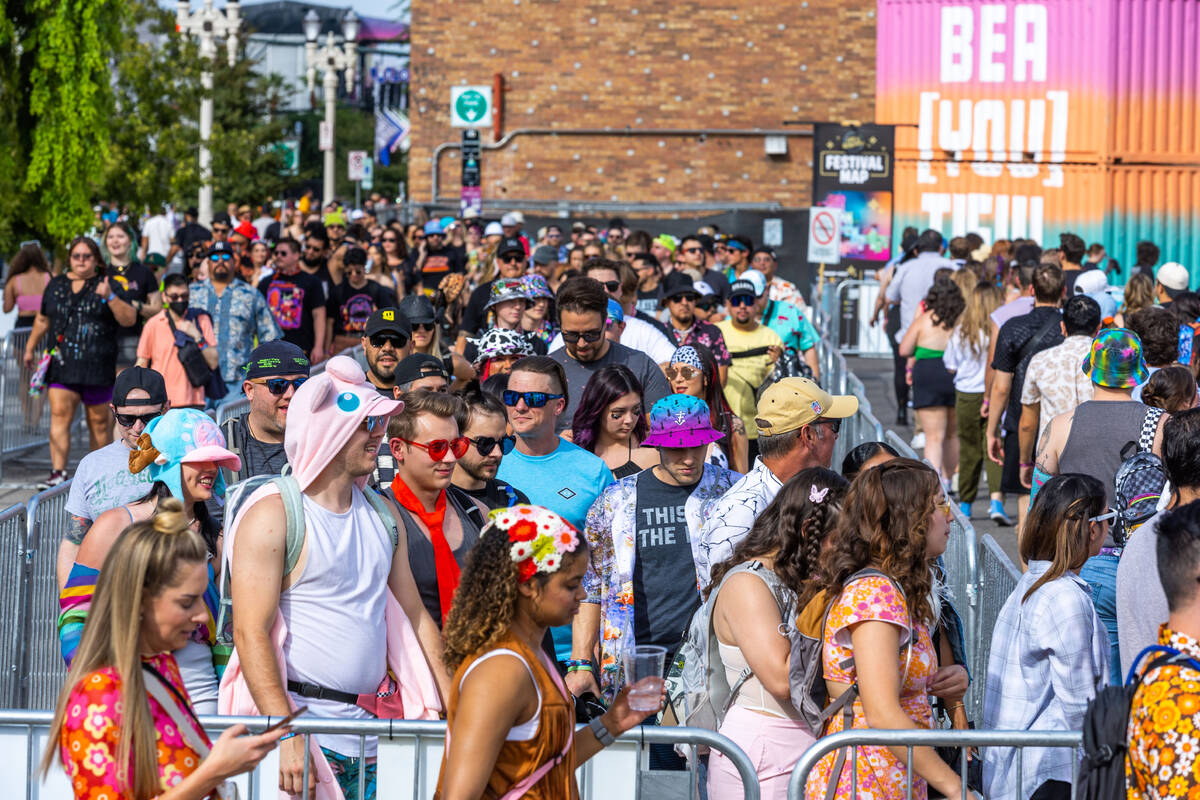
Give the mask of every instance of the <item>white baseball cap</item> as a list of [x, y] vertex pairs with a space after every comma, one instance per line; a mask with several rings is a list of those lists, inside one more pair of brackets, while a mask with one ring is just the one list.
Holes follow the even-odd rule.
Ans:
[[515, 212], [510, 212], [503, 215], [500, 221], [500, 224], [505, 227], [516, 226], [520, 225], [523, 221]]
[[493, 221], [485, 225], [484, 236], [489, 236], [494, 235], [499, 236], [503, 236], [504, 232], [500, 223]]
[[1107, 291], [1109, 287], [1106, 275], [1103, 270], [1097, 269], [1090, 269], [1081, 273], [1076, 280], [1074, 290], [1076, 294], [1086, 294], [1090, 295], [1095, 293]]
[[1167, 289], [1175, 291], [1184, 291], [1188, 289], [1190, 276], [1187, 268], [1177, 262], [1168, 262], [1159, 267], [1155, 276], [1157, 282]]

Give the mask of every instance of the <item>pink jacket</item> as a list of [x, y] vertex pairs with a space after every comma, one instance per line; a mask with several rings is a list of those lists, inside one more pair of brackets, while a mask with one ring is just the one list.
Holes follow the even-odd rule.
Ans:
[[[385, 614], [387, 657], [388, 665], [398, 681], [406, 719], [438, 719], [442, 708], [435, 680], [422, 652], [413, 626], [394, 595], [389, 591]], [[234, 649], [221, 681], [219, 690], [218, 713], [222, 715], [260, 715], [241, 670], [239, 653]], [[326, 758], [318, 746], [316, 735], [308, 738], [311, 766], [316, 772], [318, 782], [316, 800], [343, 800], [343, 796]], [[278, 612], [270, 634], [277, 662], [281, 669], [280, 680], [286, 686], [286, 664], [282, 648], [287, 636], [287, 624]], [[236, 522], [229, 527], [224, 546], [226, 570], [233, 550], [233, 536], [237, 528]], [[272, 486], [262, 488], [246, 501], [243, 512], [256, 500], [278, 490]], [[280, 800], [288, 800], [290, 795], [280, 791]]]

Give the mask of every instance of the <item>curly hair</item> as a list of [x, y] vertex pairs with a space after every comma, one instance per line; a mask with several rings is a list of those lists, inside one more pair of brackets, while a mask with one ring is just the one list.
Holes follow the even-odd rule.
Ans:
[[1197, 381], [1187, 367], [1175, 365], [1157, 370], [1145, 385], [1142, 394], [1142, 400], [1146, 405], [1160, 408], [1171, 414], [1193, 408], [1197, 398]]
[[[901, 587], [909, 600], [912, 617], [932, 624], [939, 612], [931, 604], [932, 575], [926, 555], [928, 524], [944, 492], [937, 474], [923, 462], [901, 458], [871, 468], [859, 474], [847, 491], [836, 528], [819, 561], [817, 574], [805, 584], [797, 607], [802, 608], [823, 590], [830, 599], [840, 595], [851, 575], [867, 567], [875, 568], [887, 575]], [[919, 606], [914, 603], [915, 597], [924, 600]]]
[[935, 324], [947, 329], [952, 329], [965, 307], [965, 302], [963, 295], [958, 286], [953, 280], [935, 280], [924, 300], [926, 308], [932, 312], [932, 320]]
[[[519, 579], [517, 566], [510, 556], [510, 542], [505, 532], [489, 524], [482, 531], [478, 542], [471, 552], [461, 575], [443, 631], [443, 658], [447, 669], [452, 675], [459, 665], [476, 653], [487, 649], [502, 637], [516, 617]], [[560, 571], [573, 559], [588, 556], [587, 539], [580, 534], [578, 548], [563, 559]], [[529, 581], [537, 586], [544, 586], [553, 575], [539, 572]]]
[[[789, 589], [798, 594], [816, 571], [820, 553], [838, 519], [849, 482], [837, 473], [823, 467], [812, 467], [801, 470], [781, 487], [780, 491], [755, 522], [748, 535], [737, 545], [729, 559], [712, 566], [710, 584], [704, 591], [705, 597], [717, 588], [730, 569], [741, 563], [769, 555], [774, 555], [774, 572]], [[810, 499], [814, 491], [824, 493], [818, 502]]]

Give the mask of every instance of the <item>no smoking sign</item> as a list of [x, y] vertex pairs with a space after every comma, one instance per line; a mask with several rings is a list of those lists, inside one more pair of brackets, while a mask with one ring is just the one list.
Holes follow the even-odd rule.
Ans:
[[821, 207], [811, 207], [809, 217], [808, 262], [819, 264], [836, 264], [840, 262], [840, 223], [838, 210]]

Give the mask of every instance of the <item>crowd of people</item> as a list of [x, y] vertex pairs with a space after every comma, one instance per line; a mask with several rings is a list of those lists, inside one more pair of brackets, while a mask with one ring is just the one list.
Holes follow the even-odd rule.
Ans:
[[[1200, 422], [1191, 349], [1200, 303], [1168, 263], [1154, 273], [1158, 303], [1137, 308], [1133, 280], [1118, 303], [1100, 269], [1084, 268], [1082, 240], [1065, 233], [1056, 252], [1029, 242], [994, 243], [989, 254], [931, 231], [906, 233], [899, 258], [881, 275], [880, 312], [893, 303], [897, 372], [925, 437], [925, 462], [904, 458], [884, 442], [863, 442], [832, 463], [843, 421], [857, 414], [860, 399], [821, 388], [818, 331], [799, 289], [779, 276], [776, 253], [708, 227], [681, 239], [627, 228], [623, 220], [526, 232], [524, 218], [432, 220], [416, 227], [334, 207], [320, 215], [234, 207], [203, 229], [190, 211], [173, 235], [153, 217], [135, 231], [120, 217], [70, 244], [68, 269], [44, 282], [25, 362], [42, 365], [52, 413], [52, 485], [67, 480], [70, 417], [84, 403], [93, 445], [70, 478], [70, 530], [59, 547], [60, 645], [69, 666], [43, 768], [61, 760], [78, 796], [202, 798], [279, 747], [281, 792], [325, 798], [376, 796], [377, 743], [352, 734], [228, 733], [211, 744], [196, 714], [254, 714], [278, 720], [303, 707], [317, 717], [448, 720], [438, 797], [575, 797], [574, 768], [633, 727], [693, 719], [688, 696], [726, 697], [708, 724], [751, 755], [763, 796], [783, 798], [796, 759], [820, 737], [848, 729], [968, 728], [964, 698], [973, 680], [986, 684], [983, 728], [1079, 730], [1089, 700], [1156, 641], [1200, 658], [1198, 603]], [[985, 748], [980, 779], [959, 775], [957, 752], [866, 746], [827, 754], [808, 777], [810, 798], [938, 796], [1068, 797], [1075, 757], [1070, 750]], [[1017, 522], [1025, 575], [997, 619], [987, 675], [968, 674], [964, 626], [945, 589], [943, 566], [955, 497], [968, 515], [985, 472], [996, 518], [1008, 493], [1024, 500]], [[1129, 781], [1160, 797], [1200, 782], [1166, 754], [1191, 735], [1157, 724], [1166, 707], [1197, 715], [1188, 665], [1154, 663], [1141, 678], [1130, 725]], [[705, 761], [707, 797], [741, 797], [743, 780], [731, 760], [714, 751]], [[249, 409], [218, 424], [205, 411], [240, 392]], [[669, 745], [650, 745], [651, 769], [689, 768]], [[13, 283], [19, 305], [41, 252], [29, 247]], [[654, 676], [634, 682], [634, 658], [658, 652]], [[698, 657], [710, 678], [688, 683]], [[796, 634], [820, 644], [797, 650]]]

